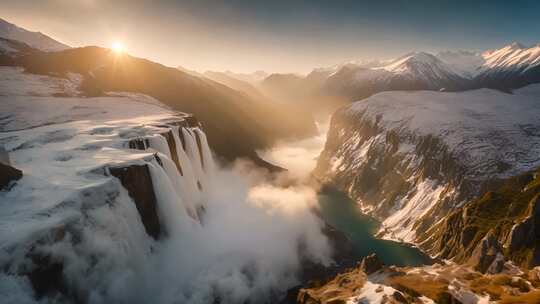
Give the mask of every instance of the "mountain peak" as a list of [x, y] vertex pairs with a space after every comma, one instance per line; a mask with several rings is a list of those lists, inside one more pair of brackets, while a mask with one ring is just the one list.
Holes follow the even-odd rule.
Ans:
[[515, 41], [510, 44], [511, 45], [505, 46], [511, 49], [515, 49], [514, 50], [526, 48], [527, 47], [522, 44], [518, 42]]
[[70, 48], [69, 46], [62, 43], [40, 32], [33, 32], [20, 27], [5, 20], [0, 17], [0, 37], [2, 38], [19, 41], [24, 43], [34, 48], [44, 51], [59, 51], [64, 50]]

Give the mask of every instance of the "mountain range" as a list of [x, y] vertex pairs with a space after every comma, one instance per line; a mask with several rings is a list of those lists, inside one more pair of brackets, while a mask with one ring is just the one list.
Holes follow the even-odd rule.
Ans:
[[297, 103], [313, 109], [323, 107], [333, 109], [337, 106], [368, 97], [378, 92], [402, 90], [463, 91], [482, 88], [491, 88], [506, 92], [540, 81], [540, 45], [526, 47], [516, 42], [497, 49], [480, 52], [464, 51], [446, 51], [435, 54], [424, 52], [413, 52], [391, 60], [351, 61], [329, 67], [317, 68], [305, 76], [296, 74], [272, 74], [256, 84], [260, 91], [275, 100]]

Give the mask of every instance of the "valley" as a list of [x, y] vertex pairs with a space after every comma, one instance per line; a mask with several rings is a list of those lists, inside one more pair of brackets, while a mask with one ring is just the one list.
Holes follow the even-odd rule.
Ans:
[[[265, 31], [237, 30], [227, 26], [200, 29], [186, 21], [199, 13], [186, 8], [181, 27], [163, 12], [157, 14], [175, 26], [161, 26], [151, 36], [135, 35], [148, 45], [130, 48], [117, 36], [109, 48], [85, 42], [104, 39], [102, 26], [90, 31], [70, 23], [91, 36], [83, 43], [64, 43], [39, 31], [32, 31], [0, 18], [0, 303], [63, 303], [310, 304], [540, 304], [540, 45], [492, 42], [481, 50], [443, 50], [439, 47], [398, 45], [386, 59], [365, 55], [346, 61], [341, 53], [318, 58], [332, 44], [310, 43], [311, 55], [299, 56], [296, 52], [303, 40], [295, 36], [295, 48], [267, 51], [253, 46], [267, 40], [281, 47], [281, 39], [264, 39], [257, 36], [279, 24], [273, 18], [265, 19]], [[229, 31], [242, 34], [254, 50], [230, 40], [220, 51], [208, 49]], [[303, 73], [287, 72], [280, 56], [311, 68]], [[203, 6], [205, 13], [232, 16], [238, 12], [225, 7]], [[174, 36], [161, 41], [158, 53], [150, 41], [173, 29]], [[175, 35], [188, 29], [197, 32], [196, 47], [188, 44], [190, 36]], [[197, 64], [208, 67], [234, 66], [239, 70], [191, 68]], [[257, 70], [252, 58], [265, 65], [273, 62], [272, 69]], [[364, 51], [385, 39], [356, 47]], [[106, 4], [89, 2], [88, 10]], [[144, 25], [153, 29], [161, 19]]]

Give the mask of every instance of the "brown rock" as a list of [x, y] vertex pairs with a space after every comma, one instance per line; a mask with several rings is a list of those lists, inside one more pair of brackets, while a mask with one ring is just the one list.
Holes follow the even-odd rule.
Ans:
[[471, 257], [468, 262], [474, 269], [480, 272], [485, 273], [490, 273], [492, 274], [501, 272], [503, 269], [505, 260], [503, 254], [502, 247], [497, 239], [495, 234], [491, 230], [481, 241], [475, 249]]
[[360, 266], [361, 270], [368, 275], [373, 273], [383, 268], [384, 264], [383, 263], [378, 257], [375, 253], [372, 254], [362, 259]]
[[157, 213], [157, 202], [149, 169], [147, 165], [129, 165], [131, 166], [116, 168], [108, 168], [111, 175], [119, 179], [123, 186], [128, 192], [129, 196], [133, 199], [147, 233], [155, 239], [159, 238], [162, 231]]

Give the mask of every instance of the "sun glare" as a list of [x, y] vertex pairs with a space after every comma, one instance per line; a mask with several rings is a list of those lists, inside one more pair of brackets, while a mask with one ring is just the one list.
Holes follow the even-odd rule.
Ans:
[[123, 44], [117, 41], [115, 43], [114, 41], [111, 47], [112, 50], [117, 53], [123, 53], [125, 49]]

